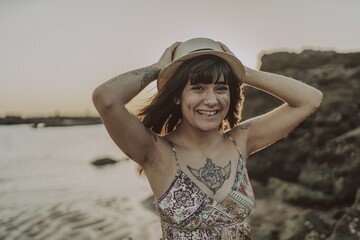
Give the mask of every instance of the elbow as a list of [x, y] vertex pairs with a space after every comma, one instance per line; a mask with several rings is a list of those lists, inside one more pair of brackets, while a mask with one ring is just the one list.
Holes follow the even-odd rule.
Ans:
[[315, 111], [316, 109], [320, 107], [323, 97], [323, 93], [320, 91], [316, 89], [315, 88], [311, 95], [308, 96], [304, 106], [303, 104], [303, 108], [304, 107], [311, 113]]
[[316, 109], [320, 106], [323, 99], [323, 93], [319, 90], [316, 89], [314, 93], [313, 100], [313, 105], [314, 109]]
[[111, 99], [111, 95], [109, 92], [105, 90], [103, 86], [99, 86], [93, 91], [92, 98], [93, 103], [98, 112], [101, 113], [111, 108], [113, 104], [113, 100]]
[[316, 89], [313, 89], [313, 91], [309, 93], [310, 94], [303, 98], [303, 102], [299, 105], [297, 107], [301, 108], [306, 109], [306, 111], [311, 113], [315, 111], [316, 109], [320, 107], [323, 97], [323, 93], [320, 91]]

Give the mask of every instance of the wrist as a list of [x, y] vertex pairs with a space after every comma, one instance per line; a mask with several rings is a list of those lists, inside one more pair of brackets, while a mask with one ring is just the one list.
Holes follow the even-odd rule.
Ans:
[[[141, 90], [146, 87], [149, 83], [156, 80], [160, 72], [160, 71], [159, 67], [155, 64], [151, 65], [142, 69], [141, 68], [142, 78], [140, 82], [140, 90]], [[135, 75], [137, 75], [136, 73]]]
[[253, 71], [252, 69], [245, 66], [244, 67], [245, 71], [245, 75], [243, 81], [244, 84], [248, 84], [250, 82], [249, 80], [251, 79], [251, 75]]
[[155, 69], [158, 69], [159, 73], [161, 70], [162, 69], [167, 65], [162, 64], [158, 62], [156, 63], [155, 63], [149, 66]]
[[148, 67], [152, 70], [149, 71], [153, 73], [153, 75], [154, 79], [152, 80], [156, 80], [157, 79], [160, 72], [162, 68], [156, 63], [157, 64], [153, 64]]

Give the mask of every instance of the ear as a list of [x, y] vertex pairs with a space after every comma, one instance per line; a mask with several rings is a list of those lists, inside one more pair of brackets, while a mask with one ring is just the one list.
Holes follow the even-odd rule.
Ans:
[[180, 99], [176, 97], [177, 98], [174, 98], [173, 102], [177, 105], [181, 104], [180, 103]]

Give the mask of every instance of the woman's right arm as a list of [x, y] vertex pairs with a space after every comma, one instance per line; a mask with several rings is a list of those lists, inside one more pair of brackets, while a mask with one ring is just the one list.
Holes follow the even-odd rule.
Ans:
[[137, 117], [132, 114], [126, 109], [125, 105], [151, 82], [157, 79], [158, 74], [163, 67], [171, 61], [173, 52], [179, 43], [175, 43], [165, 50], [159, 61], [155, 64], [136, 70], [121, 74], [107, 81], [95, 89], [92, 96], [94, 104], [110, 136], [120, 149], [133, 160], [144, 168], [154, 156], [158, 139], [157, 135], [142, 124]]

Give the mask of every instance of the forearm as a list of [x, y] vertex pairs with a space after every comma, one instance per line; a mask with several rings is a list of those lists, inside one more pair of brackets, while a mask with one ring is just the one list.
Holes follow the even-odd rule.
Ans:
[[160, 70], [172, 61], [172, 57], [173, 53], [180, 42], [174, 42], [171, 46], [167, 48], [158, 61], [154, 64], [147, 67], [125, 73], [118, 76], [114, 78], [109, 80], [97, 88], [95, 90], [93, 94], [93, 101], [98, 111], [107, 112], [111, 107], [113, 110], [115, 105], [115, 108], [120, 107], [125, 105], [151, 82], [157, 79]]
[[266, 92], [282, 100], [292, 107], [296, 107], [309, 106], [313, 108], [317, 108], [320, 104], [322, 99], [322, 93], [318, 90], [308, 85], [294, 79], [280, 75], [276, 74], [259, 71], [254, 70], [246, 67], [246, 74], [244, 82], [246, 84]]
[[155, 64], [139, 69], [127, 72], [119, 75], [107, 81], [95, 89], [93, 96], [94, 103], [99, 105], [103, 105], [108, 107], [113, 105], [120, 104], [125, 105], [133, 98], [143, 90], [148, 84], [157, 79], [160, 69], [156, 64]]

